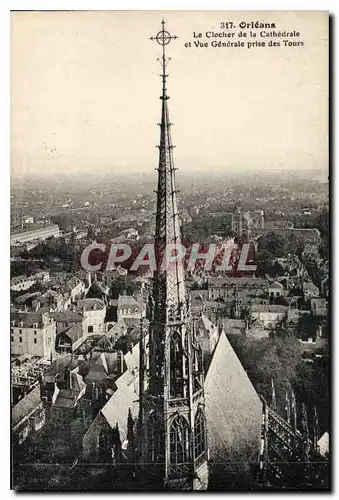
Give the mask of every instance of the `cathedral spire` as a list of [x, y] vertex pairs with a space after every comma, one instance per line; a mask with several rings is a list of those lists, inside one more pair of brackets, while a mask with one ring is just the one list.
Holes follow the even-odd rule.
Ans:
[[160, 98], [162, 102], [161, 110], [160, 133], [158, 174], [155, 244], [156, 270], [154, 284], [154, 294], [155, 318], [162, 323], [174, 319], [183, 318], [186, 304], [185, 297], [184, 276], [182, 262], [178, 253], [182, 250], [177, 198], [177, 192], [175, 184], [175, 171], [173, 155], [173, 147], [171, 133], [171, 125], [168, 106], [167, 79], [166, 68], [170, 58], [166, 56], [166, 46], [173, 40], [178, 39], [165, 30], [165, 21], [162, 20], [162, 30], [150, 40], [155, 40], [162, 46], [162, 56], [159, 60], [162, 68], [162, 94]]
[[[205, 412], [203, 370], [201, 351], [195, 341], [191, 322], [189, 302], [186, 296], [182, 258], [185, 252], [181, 239], [171, 132], [171, 125], [168, 108], [167, 79], [166, 69], [169, 59], [166, 54], [166, 46], [177, 37], [170, 34], [165, 28], [165, 22], [162, 20], [162, 29], [150, 40], [155, 40], [162, 47], [161, 68], [162, 90], [159, 152], [155, 235], [155, 254], [156, 266], [153, 277], [153, 287], [149, 302], [149, 350], [148, 367], [141, 376], [142, 380], [145, 373], [148, 379], [140, 396], [140, 419], [142, 423], [139, 440], [142, 444], [141, 457], [142, 462], [148, 464], [146, 472], [154, 473], [164, 486], [173, 489], [206, 489], [208, 478], [207, 456], [208, 458]], [[141, 361], [140, 366], [146, 366]]]

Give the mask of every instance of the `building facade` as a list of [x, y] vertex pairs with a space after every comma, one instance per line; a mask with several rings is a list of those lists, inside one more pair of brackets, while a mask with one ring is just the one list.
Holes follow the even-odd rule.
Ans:
[[11, 336], [11, 355], [17, 355], [28, 354], [42, 358], [51, 356], [55, 349], [56, 326], [55, 322], [48, 313], [12, 313], [11, 318], [10, 332]]
[[52, 236], [56, 238], [60, 237], [60, 232], [59, 228], [57, 224], [51, 224], [44, 226], [11, 234], [10, 239], [10, 245], [17, 245], [25, 243], [36, 240], [44, 240]]

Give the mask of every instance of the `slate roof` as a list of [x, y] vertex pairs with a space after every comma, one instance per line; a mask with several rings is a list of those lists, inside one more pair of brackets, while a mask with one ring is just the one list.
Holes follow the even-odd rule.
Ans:
[[209, 278], [208, 283], [209, 289], [210, 287], [239, 286], [261, 287], [265, 287], [268, 285], [268, 281], [264, 278], [248, 277], [229, 277], [215, 277]]
[[119, 295], [118, 300], [118, 308], [141, 308], [141, 306], [132, 296], [124, 295]]
[[124, 318], [119, 318], [119, 320], [115, 323], [112, 326], [108, 331], [106, 335], [108, 337], [112, 337], [110, 336], [117, 334], [115, 333], [122, 334], [123, 334], [127, 332], [128, 326], [126, 323]]
[[216, 347], [204, 383], [205, 393], [207, 427], [211, 459], [216, 459], [221, 456], [231, 462], [251, 460], [256, 461], [258, 457], [262, 412], [262, 407], [260, 399], [225, 334], [222, 332]]
[[59, 334], [57, 335], [67, 335], [71, 340], [73, 344], [83, 336], [82, 324], [80, 323], [76, 323], [67, 330], [62, 332]]
[[93, 310], [97, 310], [104, 309], [105, 305], [103, 301], [99, 299], [95, 298], [86, 298], [88, 299], [83, 299], [78, 301], [77, 303], [77, 307], [85, 310], [86, 311]]
[[37, 323], [39, 325], [38, 328], [41, 328], [42, 319], [42, 315], [41, 311], [40, 311], [36, 313], [34, 312], [27, 312], [17, 313], [19, 312], [11, 313], [10, 320], [15, 322], [14, 326], [18, 327], [21, 322], [23, 323], [23, 328], [33, 328], [33, 325]]
[[246, 325], [244, 320], [240, 319], [226, 318], [222, 318], [222, 323], [226, 333], [230, 330], [235, 330], [233, 329], [239, 330], [244, 329]]
[[251, 324], [251, 328], [264, 328], [265, 326], [263, 322], [261, 320], [257, 319]]
[[40, 391], [40, 387], [39, 385], [31, 391], [12, 408], [12, 424], [13, 428], [20, 423], [21, 419], [22, 420], [33, 412], [41, 402]]
[[319, 291], [318, 287], [311, 282], [304, 282], [302, 286], [303, 290], [306, 291], [319, 292]]
[[57, 323], [62, 323], [66, 322], [71, 323], [82, 322], [83, 317], [81, 312], [80, 311], [76, 311], [66, 310], [68, 311], [55, 312], [51, 312], [50, 315], [56, 322]]
[[274, 304], [253, 304], [252, 307], [252, 312], [275, 312], [277, 313], [287, 311], [288, 307], [284, 305]]
[[269, 287], [270, 289], [275, 288], [284, 289], [284, 287], [280, 282], [276, 281], [272, 282], [274, 283], [270, 283]]
[[41, 296], [41, 294], [40, 292], [28, 293], [30, 292], [23, 294], [17, 297], [15, 300], [16, 303], [21, 304], [25, 303], [28, 299], [35, 297]]

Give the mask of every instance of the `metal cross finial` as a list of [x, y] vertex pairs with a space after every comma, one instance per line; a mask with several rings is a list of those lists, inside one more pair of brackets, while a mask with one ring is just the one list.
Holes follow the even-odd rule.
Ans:
[[179, 38], [176, 36], [172, 36], [169, 32], [165, 30], [165, 23], [164, 18], [161, 23], [162, 25], [162, 30], [158, 32], [156, 36], [149, 39], [152, 40], [156, 40], [158, 44], [162, 46], [162, 55], [161, 59], [158, 59], [162, 67], [162, 74], [160, 75], [162, 78], [162, 94], [161, 99], [168, 99], [166, 88], [166, 80], [168, 75], [166, 75], [166, 68], [168, 61], [171, 59], [165, 55], [165, 46], [168, 45], [171, 40]]
[[165, 30], [165, 22], [163, 19], [161, 23], [162, 25], [162, 30], [158, 32], [156, 36], [155, 37], [151, 37], [150, 40], [156, 40], [157, 42], [158, 43], [163, 46], [167, 45], [171, 40], [179, 38], [176, 35], [172, 36], [169, 32]]

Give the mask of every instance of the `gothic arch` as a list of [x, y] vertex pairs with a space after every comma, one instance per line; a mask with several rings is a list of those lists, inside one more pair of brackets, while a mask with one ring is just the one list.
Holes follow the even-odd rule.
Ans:
[[162, 438], [163, 433], [161, 424], [157, 415], [154, 410], [150, 415], [147, 422], [147, 442], [148, 446], [147, 450], [148, 456], [148, 462], [161, 462], [162, 452], [161, 446]]
[[172, 397], [184, 397], [183, 371], [183, 357], [182, 340], [181, 336], [179, 332], [176, 331], [171, 334], [170, 340], [170, 392]]
[[194, 438], [195, 436], [194, 445], [194, 454], [196, 460], [205, 452], [205, 431], [206, 433], [205, 426], [205, 418], [202, 409], [199, 407], [195, 416], [194, 427]]
[[170, 427], [170, 465], [177, 465], [189, 462], [189, 426], [187, 421], [182, 415], [176, 415], [173, 420]]

